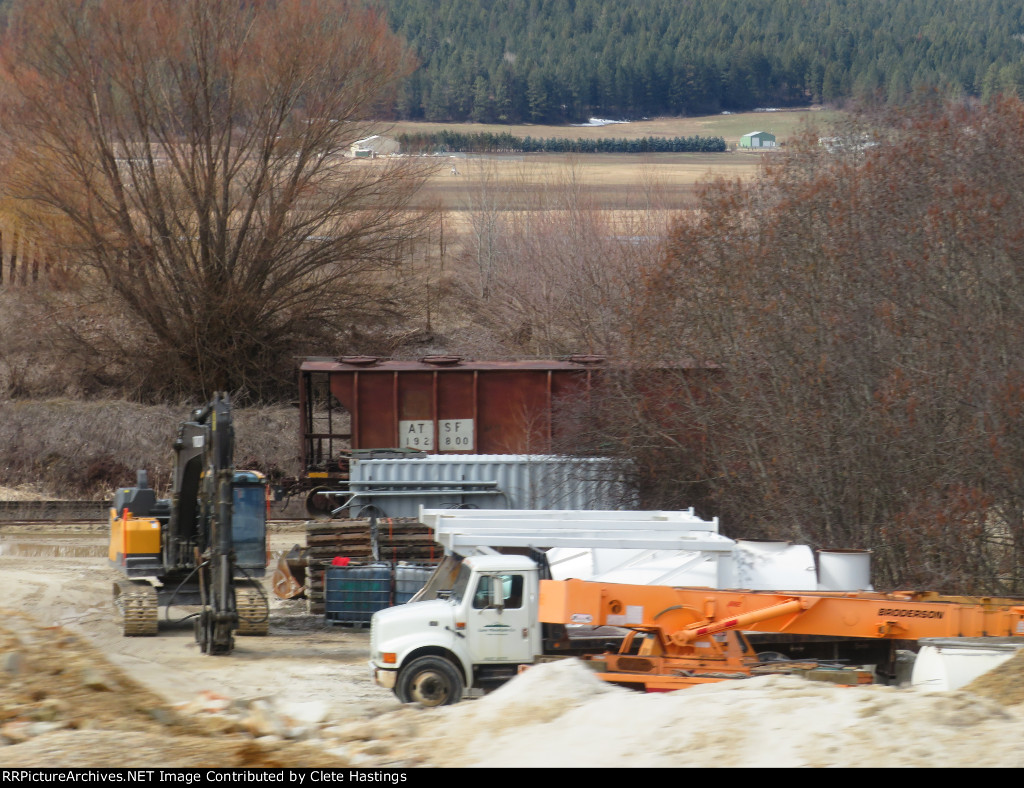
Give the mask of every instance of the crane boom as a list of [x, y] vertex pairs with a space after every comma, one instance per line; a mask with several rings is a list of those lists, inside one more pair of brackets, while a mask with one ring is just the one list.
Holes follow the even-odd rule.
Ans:
[[1024, 599], [944, 597], [932, 593], [814, 592], [719, 591], [714, 589], [624, 585], [575, 580], [557, 581], [541, 580], [539, 617], [542, 622], [610, 625], [661, 632], [667, 641], [684, 648], [698, 637], [732, 629], [806, 635], [913, 640], [930, 637], [1024, 636]]

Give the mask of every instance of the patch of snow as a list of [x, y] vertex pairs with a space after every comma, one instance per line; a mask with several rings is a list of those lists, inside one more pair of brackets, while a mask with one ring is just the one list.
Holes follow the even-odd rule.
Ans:
[[590, 118], [588, 122], [579, 124], [571, 124], [572, 126], [581, 127], [595, 127], [608, 125], [629, 123], [631, 121], [594, 118]]

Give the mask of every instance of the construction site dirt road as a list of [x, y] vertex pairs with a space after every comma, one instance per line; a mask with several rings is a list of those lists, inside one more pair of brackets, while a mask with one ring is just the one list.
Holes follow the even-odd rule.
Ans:
[[[189, 720], [185, 727], [159, 732], [147, 746], [164, 750], [179, 733], [207, 737], [183, 749], [200, 764], [220, 765], [233, 737], [237, 737], [245, 758], [260, 766], [280, 761], [282, 755], [265, 755], [251, 745], [253, 737], [284, 742], [271, 748], [274, 753], [300, 740], [310, 741], [328, 719], [334, 726], [363, 721], [400, 706], [390, 693], [371, 684], [367, 668], [368, 630], [331, 626], [321, 617], [307, 616], [302, 600], [280, 600], [272, 595], [269, 637], [238, 637], [235, 653], [225, 657], [203, 655], [195, 642], [191, 621], [164, 620], [162, 610], [159, 636], [123, 638], [111, 602], [111, 583], [116, 574], [106, 564], [106, 526], [76, 525], [77, 534], [59, 534], [59, 526], [0, 527], [0, 571], [5, 589], [0, 627], [4, 637], [0, 652], [9, 656], [3, 673], [5, 709], [0, 715], [0, 737], [25, 743], [43, 731], [51, 738], [57, 730], [96, 738], [111, 710], [121, 708], [120, 727], [143, 735], [155, 720]], [[130, 677], [133, 687], [81, 692], [82, 674], [98, 673]], [[116, 743], [109, 762], [99, 764], [95, 741], [80, 756], [68, 751], [61, 754], [83, 765], [125, 765], [125, 743]], [[355, 765], [361, 762], [358, 752], [330, 755], [318, 749], [318, 764]], [[303, 533], [278, 530], [271, 535], [271, 551], [288, 549]], [[147, 759], [145, 748], [128, 750], [151, 765], [168, 765], [158, 753]], [[0, 748], [0, 764], [17, 755], [20, 747]], [[189, 611], [171, 607], [171, 618], [182, 619]], [[64, 726], [69, 714], [79, 721]], [[16, 709], [11, 694], [23, 700]], [[26, 715], [24, 701], [34, 707]], [[101, 666], [107, 659], [114, 670]]]
[[[650, 696], [600, 683], [576, 660], [537, 667], [480, 700], [432, 710], [400, 705], [389, 692], [371, 683], [368, 668], [369, 631], [334, 626], [306, 614], [303, 601], [272, 600], [269, 636], [240, 638], [230, 656], [202, 655], [189, 622], [162, 625], [159, 636], [123, 638], [111, 607], [106, 527], [96, 523], [71, 536], [0, 525], [0, 571], [4, 592], [0, 613], [0, 767], [366, 767], [392, 769], [438, 766], [737, 766], [1024, 766], [1019, 744], [1024, 735], [1024, 659], [1017, 658], [987, 684], [956, 692], [929, 694], [883, 686], [842, 688], [777, 675]], [[284, 551], [301, 538], [302, 531], [271, 531], [271, 551]], [[987, 755], [983, 765], [976, 754], [982, 746]]]

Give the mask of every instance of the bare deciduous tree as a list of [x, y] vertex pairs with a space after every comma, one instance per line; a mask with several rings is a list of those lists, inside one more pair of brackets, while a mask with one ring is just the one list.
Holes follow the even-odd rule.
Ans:
[[[646, 506], [701, 505], [735, 536], [798, 540], [822, 547], [870, 548], [874, 553], [875, 583], [884, 587], [913, 586], [974, 593], [1020, 593], [1024, 587], [1024, 238], [1024, 161], [1014, 141], [1024, 130], [1024, 103], [1010, 98], [988, 106], [923, 103], [909, 112], [859, 120], [824, 146], [815, 135], [788, 145], [756, 184], [716, 183], [707, 188], [698, 211], [675, 226], [664, 261], [639, 280], [629, 333], [632, 358], [657, 373], [621, 375], [607, 390], [603, 406], [584, 425], [581, 447], [606, 447], [626, 458], [644, 487]], [[698, 369], [672, 369], [688, 357], [698, 360]]]
[[570, 161], [552, 177], [545, 172], [537, 183], [534, 174], [523, 166], [510, 175], [491, 160], [469, 161], [464, 165], [468, 187], [464, 206], [467, 223], [460, 259], [463, 274], [462, 293], [478, 329], [474, 339], [478, 349], [489, 339], [493, 353], [539, 355], [622, 352], [623, 339], [622, 322], [627, 318], [627, 301], [633, 280], [657, 257], [664, 231], [664, 220], [650, 204], [639, 210], [605, 210], [595, 205], [575, 162]]
[[[409, 160], [355, 161], [341, 157], [351, 143], [371, 133], [370, 122], [411, 64], [403, 45], [375, 11], [346, 0], [252, 0], [231, 3], [179, 0], [45, 0], [15, 3], [2, 41], [6, 99], [2, 125], [8, 139], [8, 188], [35, 222], [58, 227], [69, 257], [91, 272], [87, 297], [109, 312], [108, 329], [79, 334], [79, 352], [107, 355], [110, 373], [148, 378], [149, 387], [175, 393], [228, 389], [262, 396], [290, 374], [290, 356], [296, 352], [334, 351], [350, 327], [378, 319], [396, 303], [390, 272], [423, 226], [410, 201], [427, 171]], [[126, 327], [134, 334], [129, 342], [117, 343]]]

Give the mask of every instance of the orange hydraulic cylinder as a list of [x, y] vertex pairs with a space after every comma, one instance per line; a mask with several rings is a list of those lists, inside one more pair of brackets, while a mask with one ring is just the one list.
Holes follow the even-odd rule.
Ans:
[[673, 640], [679, 643], [691, 642], [699, 637], [716, 633], [731, 629], [744, 629], [758, 623], [782, 616], [797, 613], [805, 607], [805, 603], [798, 598], [790, 601], [770, 606], [761, 610], [730, 617], [713, 623], [691, 625], [673, 635]]

